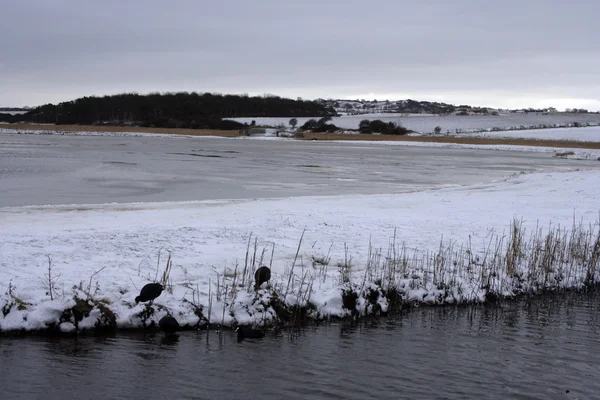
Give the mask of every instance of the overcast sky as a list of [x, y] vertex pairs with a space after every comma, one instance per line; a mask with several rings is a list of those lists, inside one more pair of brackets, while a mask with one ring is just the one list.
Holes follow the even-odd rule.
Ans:
[[262, 94], [271, 93], [287, 97], [318, 98], [414, 99], [512, 108], [530, 106], [583, 107], [600, 111], [600, 0], [511, 0], [497, 1], [475, 0], [360, 0], [329, 1], [325, 0], [224, 0], [216, 1], [170, 0], [2, 0], [0, 32], [0, 106], [22, 106], [64, 101], [87, 95], [99, 95], [124, 92], [185, 91]]

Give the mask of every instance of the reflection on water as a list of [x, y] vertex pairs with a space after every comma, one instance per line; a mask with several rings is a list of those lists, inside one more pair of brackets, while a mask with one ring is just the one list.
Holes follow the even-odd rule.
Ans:
[[396, 318], [386, 318], [355, 324], [334, 324], [308, 328], [299, 332], [272, 333], [259, 340], [248, 340], [238, 343], [234, 332], [183, 332], [176, 336], [166, 337], [161, 334], [120, 334], [110, 337], [50, 338], [0, 338], [0, 383], [4, 399], [176, 399], [361, 398], [455, 399], [459, 398], [584, 399], [598, 398], [600, 391], [600, 355], [598, 351], [600, 327], [599, 296], [595, 294], [572, 294], [559, 298], [547, 298], [482, 307], [418, 308]]

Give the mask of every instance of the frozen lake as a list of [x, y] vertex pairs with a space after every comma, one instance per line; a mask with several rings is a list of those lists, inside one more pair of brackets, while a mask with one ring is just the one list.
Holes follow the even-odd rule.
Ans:
[[[430, 133], [434, 131], [435, 127], [440, 126], [443, 132], [455, 133], [457, 129], [463, 132], [482, 130], [497, 128], [505, 129], [536, 126], [541, 125], [562, 125], [574, 123], [600, 125], [600, 114], [555, 113], [545, 115], [541, 113], [510, 113], [497, 116], [472, 115], [468, 116], [449, 115], [445, 116], [435, 115], [410, 115], [406, 116], [402, 114], [372, 114], [345, 116], [332, 118], [332, 123], [339, 127], [349, 129], [357, 129], [361, 120], [366, 119], [380, 119], [387, 122], [395, 122], [411, 130], [424, 133]], [[236, 121], [250, 123], [254, 119], [258, 125], [270, 125], [275, 126], [281, 123], [288, 127], [290, 118], [275, 118], [258, 117], [254, 118], [229, 118]], [[299, 126], [311, 118], [297, 118]]]
[[600, 167], [597, 162], [555, 158], [550, 154], [542, 153], [392, 146], [369, 143], [360, 144], [240, 139], [166, 137], [98, 137], [0, 134], [0, 206], [59, 204], [81, 204], [207, 200], [350, 194], [399, 193], [433, 188], [489, 182], [504, 178], [513, 173]]

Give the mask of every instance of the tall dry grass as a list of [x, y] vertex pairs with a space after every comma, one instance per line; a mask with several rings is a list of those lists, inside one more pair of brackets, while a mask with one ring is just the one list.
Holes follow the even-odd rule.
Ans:
[[[459, 304], [514, 297], [526, 294], [534, 294], [595, 287], [600, 277], [598, 266], [600, 259], [600, 231], [597, 225], [572, 224], [564, 227], [559, 225], [529, 229], [519, 220], [513, 220], [507, 232], [492, 233], [480, 247], [473, 246], [471, 238], [461, 246], [455, 241], [441, 241], [436, 250], [423, 250], [412, 248], [399, 241], [395, 230], [386, 247], [375, 247], [370, 241], [366, 265], [357, 265], [345, 244], [343, 257], [332, 267], [331, 246], [326, 256], [313, 255], [305, 261], [301, 252], [304, 236], [304, 231], [300, 237], [294, 258], [280, 276], [275, 276], [267, 287], [256, 292], [253, 288], [254, 270], [264, 264], [265, 255], [270, 252], [270, 267], [273, 259], [274, 244], [270, 243], [259, 249], [258, 239], [251, 234], [248, 241], [243, 269], [236, 266], [233, 276], [218, 275], [214, 299], [222, 304], [224, 310], [232, 312], [240, 291], [253, 292], [253, 303], [261, 302], [273, 308], [279, 321], [303, 321], [307, 318], [323, 318], [311, 300], [315, 292], [325, 287], [337, 287], [349, 314], [356, 316], [397, 308], [413, 303], [440, 304]], [[266, 311], [261, 317], [264, 323], [273, 323], [266, 320]]]

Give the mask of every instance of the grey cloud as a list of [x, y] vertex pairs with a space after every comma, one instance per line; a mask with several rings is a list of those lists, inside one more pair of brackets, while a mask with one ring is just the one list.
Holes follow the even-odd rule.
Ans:
[[457, 103], [463, 92], [492, 106], [502, 97], [530, 99], [564, 98], [599, 99], [600, 79], [595, 67], [600, 60], [600, 29], [596, 22], [600, 4], [589, 1], [521, 1], [487, 2], [464, 0], [451, 2], [439, 0], [412, 2], [389, 0], [383, 1], [224, 1], [218, 2], [136, 0], [124, 1], [9, 1], [3, 8], [4, 24], [0, 26], [0, 105], [36, 104], [66, 100], [79, 96], [127, 91], [184, 90], [263, 93], [268, 92], [290, 96], [341, 97], [354, 93], [411, 94], [418, 96], [440, 96]]

